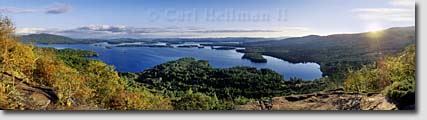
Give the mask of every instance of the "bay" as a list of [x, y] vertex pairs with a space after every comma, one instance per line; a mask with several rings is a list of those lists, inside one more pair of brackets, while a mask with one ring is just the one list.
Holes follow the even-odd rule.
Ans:
[[[74, 49], [89, 50], [97, 52], [100, 56], [96, 57], [92, 57], [92, 59], [100, 60], [115, 67], [118, 72], [140, 72], [166, 62], [176, 60], [185, 57], [193, 57], [200, 60], [207, 60], [214, 68], [227, 68], [235, 66], [249, 66], [259, 68], [269, 68], [284, 76], [285, 80], [294, 77], [301, 78], [305, 80], [312, 80], [321, 77], [322, 73], [320, 70], [320, 65], [316, 63], [292, 63], [276, 58], [268, 56], [263, 56], [267, 59], [267, 63], [255, 63], [245, 59], [241, 59], [243, 53], [236, 52], [235, 50], [219, 50], [208, 47], [202, 48], [182, 48], [174, 47], [176, 48], [160, 47], [114, 47], [108, 48], [91, 44], [37, 44], [38, 47], [51, 47], [59, 49], [70, 48]], [[188, 42], [183, 44], [189, 44]]]

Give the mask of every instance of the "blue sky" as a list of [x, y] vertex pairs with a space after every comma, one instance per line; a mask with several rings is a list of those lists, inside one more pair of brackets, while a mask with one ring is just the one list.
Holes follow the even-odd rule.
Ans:
[[324, 35], [339, 33], [351, 33], [368, 31], [400, 26], [415, 26], [415, 16], [414, 1], [410, 0], [0, 0], [0, 14], [11, 17], [15, 23], [19, 34], [44, 33], [50, 33], [80, 38], [99, 38], [132, 37], [136, 38], [151, 37], [282, 37], [301, 36], [313, 34]]

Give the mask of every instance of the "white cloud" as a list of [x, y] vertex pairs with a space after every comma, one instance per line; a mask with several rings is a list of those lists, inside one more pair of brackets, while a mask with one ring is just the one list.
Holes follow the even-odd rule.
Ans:
[[72, 9], [72, 6], [67, 4], [60, 3], [56, 3], [46, 8], [22, 8], [10, 6], [0, 6], [0, 14], [3, 13], [10, 14], [14, 14], [31, 13], [39, 13], [54, 14], [60, 14], [68, 12]]
[[396, 6], [403, 7], [414, 7], [415, 5], [415, 0], [391, 0], [389, 4]]
[[353, 9], [352, 12], [355, 12], [360, 19], [369, 21], [373, 21], [380, 22], [378, 21], [387, 22], [414, 22], [415, 20], [415, 1], [413, 0], [393, 0], [388, 3], [389, 4], [395, 7], [383, 8], [363, 8]]
[[360, 9], [354, 9], [353, 12], [357, 12], [358, 13], [357, 15], [360, 19], [364, 20], [377, 21], [381, 21], [400, 22], [411, 22], [415, 21], [415, 11], [411, 9], [397, 8], [364, 8]]
[[46, 29], [42, 28], [17, 28], [16, 30], [16, 34], [20, 35], [35, 34], [44, 33], [48, 32]]
[[14, 14], [19, 13], [17, 14], [22, 13], [29, 13], [36, 12], [39, 10], [33, 9], [18, 8], [16, 7], [1, 7], [0, 5], [0, 13], [10, 13]]
[[37, 28], [16, 28], [15, 33], [19, 35], [23, 35], [34, 34], [45, 33], [54, 34], [59, 31], [57, 29], [53, 29]]

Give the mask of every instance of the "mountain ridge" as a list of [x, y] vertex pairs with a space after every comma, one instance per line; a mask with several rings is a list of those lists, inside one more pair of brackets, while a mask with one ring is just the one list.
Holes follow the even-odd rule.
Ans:
[[[371, 32], [373, 31], [367, 31], [369, 32], [351, 33], [335, 34], [325, 35], [327, 36], [315, 35], [315, 34], [298, 37], [285, 37], [283, 40], [283, 37], [275, 38], [269, 38], [247, 37], [234, 37], [212, 38], [143, 38], [139, 39], [135, 38], [114, 38], [108, 39], [88, 38], [82, 39], [69, 37], [53, 34], [43, 33], [37, 34], [21, 35], [20, 37], [22, 38], [22, 42], [27, 43], [34, 43], [49, 44], [53, 43], [58, 44], [75, 44], [79, 43], [88, 44], [98, 42], [105, 42], [110, 41], [114, 42], [123, 40], [128, 42], [131, 41], [145, 41], [149, 40], [166, 41], [187, 40], [191, 41], [198, 40], [204, 41], [209, 40], [209, 41], [213, 40], [228, 39], [259, 39], [263, 41], [252, 41], [255, 42], [269, 42], [285, 40], [306, 39], [310, 38], [315, 39], [313, 38], [326, 37], [331, 37], [343, 35], [357, 35]], [[415, 26], [409, 26], [407, 27], [393, 27], [381, 30], [378, 31], [401, 29], [415, 28]], [[57, 40], [52, 40], [54, 38]]]
[[407, 46], [416, 42], [416, 35], [415, 26], [409, 27], [396, 27], [374, 32], [368, 32], [353, 34], [337, 34], [325, 36], [309, 36], [284, 39], [282, 40], [245, 43], [239, 46], [247, 48], [243, 52], [253, 52], [278, 58], [294, 63], [303, 62], [314, 62], [321, 65], [321, 69], [325, 74], [323, 75], [331, 75], [338, 71], [348, 71], [344, 70], [349, 66], [356, 66], [361, 67], [361, 65], [372, 63], [384, 56], [401, 52]]

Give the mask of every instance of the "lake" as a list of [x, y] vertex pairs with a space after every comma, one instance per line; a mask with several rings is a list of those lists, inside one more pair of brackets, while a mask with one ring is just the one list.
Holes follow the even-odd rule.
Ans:
[[98, 46], [91, 44], [38, 44], [37, 47], [53, 47], [59, 49], [70, 48], [74, 49], [91, 50], [97, 52], [100, 56], [92, 58], [95, 59], [100, 60], [110, 65], [115, 66], [116, 70], [120, 72], [140, 72], [144, 70], [166, 62], [176, 60], [185, 57], [193, 57], [200, 60], [207, 60], [214, 68], [227, 68], [235, 66], [250, 66], [258, 68], [269, 68], [283, 75], [285, 79], [289, 79], [291, 77], [297, 77], [306, 80], [312, 80], [321, 77], [322, 73], [320, 70], [320, 65], [315, 63], [292, 63], [276, 58], [268, 56], [263, 56], [267, 59], [267, 63], [254, 63], [245, 59], [241, 59], [243, 53], [236, 52], [235, 50], [217, 50], [209, 47], [201, 48], [176, 48], [144, 47], [112, 47], [109, 49], [102, 46]]

